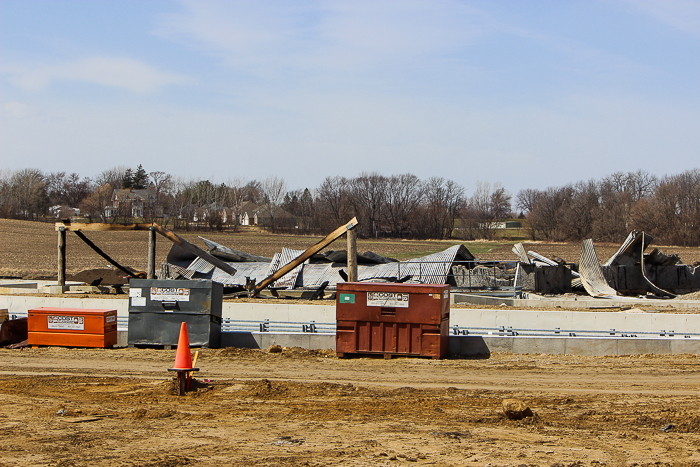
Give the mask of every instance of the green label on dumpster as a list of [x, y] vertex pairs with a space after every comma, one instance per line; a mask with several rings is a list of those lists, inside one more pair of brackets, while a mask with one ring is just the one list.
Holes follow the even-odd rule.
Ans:
[[354, 304], [355, 302], [355, 294], [340, 294], [339, 301], [341, 303], [349, 303]]

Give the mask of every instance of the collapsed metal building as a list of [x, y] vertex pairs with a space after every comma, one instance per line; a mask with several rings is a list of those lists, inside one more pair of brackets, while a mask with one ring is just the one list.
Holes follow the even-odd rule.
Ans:
[[526, 275], [535, 273], [533, 291], [545, 293], [565, 293], [575, 291], [584, 291], [593, 297], [607, 298], [621, 295], [628, 296], [651, 295], [658, 297], [672, 298], [678, 295], [700, 291], [700, 264], [690, 265], [683, 264], [677, 255], [667, 255], [655, 248], [649, 253], [644, 252], [654, 238], [644, 232], [632, 231], [615, 254], [601, 265], [591, 239], [583, 241], [579, 264], [561, 264], [531, 251], [525, 252], [522, 244], [516, 244], [513, 249], [523, 266]]
[[[653, 239], [643, 232], [632, 231], [614, 255], [601, 265], [591, 239], [583, 242], [579, 263], [568, 264], [545, 257], [533, 251], [526, 251], [521, 243], [514, 245], [515, 260], [488, 261], [478, 259], [463, 245], [455, 245], [441, 252], [405, 261], [384, 257], [368, 251], [357, 255], [358, 281], [433, 284], [449, 284], [458, 291], [492, 294], [505, 291], [514, 294], [524, 291], [543, 294], [586, 293], [593, 297], [633, 296], [647, 295], [671, 297], [700, 290], [700, 267], [682, 264], [678, 255], [665, 255], [655, 248], [649, 253], [644, 252]], [[210, 254], [232, 266], [236, 274], [228, 273], [199, 256], [174, 244], [161, 271], [160, 278], [212, 280], [221, 283], [231, 292], [244, 291], [253, 283], [270, 276], [301, 255], [305, 251], [285, 248], [271, 258], [258, 256], [230, 248], [200, 236]], [[337, 284], [347, 280], [347, 251], [329, 251], [316, 253], [270, 285], [270, 290], [302, 290], [335, 289]]]
[[[175, 245], [171, 249], [167, 258], [166, 272], [160, 274], [172, 278], [199, 279], [211, 280], [222, 283], [225, 287], [242, 290], [252, 281], [271, 276], [282, 267], [301, 255], [304, 251], [285, 248], [271, 258], [257, 256], [229, 248], [207, 239], [200, 237], [207, 247], [210, 254], [226, 261], [237, 270], [232, 276], [205, 260]], [[369, 251], [357, 255], [358, 281], [440, 284], [450, 283], [455, 286], [453, 268], [457, 264], [473, 264], [477, 260], [464, 245], [455, 245], [441, 252], [405, 261], [399, 261], [381, 256]], [[338, 282], [344, 282], [347, 278], [347, 251], [331, 251], [317, 253], [275, 282], [271, 287], [275, 289], [316, 289], [324, 285], [330, 289], [334, 289]]]

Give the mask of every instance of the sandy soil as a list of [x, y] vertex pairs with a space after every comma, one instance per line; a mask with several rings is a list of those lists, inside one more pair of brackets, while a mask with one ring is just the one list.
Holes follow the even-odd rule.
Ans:
[[[204, 349], [199, 354], [196, 390], [177, 397], [167, 368], [173, 364], [175, 351], [132, 349], [100, 350], [46, 348], [0, 351], [0, 465], [102, 466], [271, 465], [597, 466], [700, 466], [700, 408], [697, 403], [700, 356], [589, 357], [495, 354], [486, 360], [373, 359], [363, 358], [339, 360], [332, 353], [289, 348], [281, 353], [234, 349]], [[520, 421], [504, 418], [502, 400], [509, 398], [523, 400], [535, 414]]]

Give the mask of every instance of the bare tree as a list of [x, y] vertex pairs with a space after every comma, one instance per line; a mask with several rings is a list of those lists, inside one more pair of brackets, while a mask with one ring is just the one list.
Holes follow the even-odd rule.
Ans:
[[429, 238], [451, 238], [457, 216], [465, 206], [464, 192], [464, 188], [452, 181], [439, 177], [431, 177], [425, 184], [425, 232]]
[[276, 227], [276, 220], [279, 209], [287, 192], [287, 185], [284, 179], [274, 176], [270, 176], [261, 182], [261, 190], [266, 204], [263, 208], [264, 213], [268, 216], [270, 225], [274, 231]]
[[105, 208], [110, 204], [113, 191], [113, 187], [107, 183], [102, 186], [95, 188], [92, 193], [85, 198], [80, 204], [81, 214], [88, 218], [89, 222], [95, 219], [106, 220], [105, 213]]
[[39, 169], [21, 169], [11, 174], [9, 178], [4, 182], [0, 196], [3, 214], [7, 217], [27, 219], [35, 219], [42, 215], [46, 214], [49, 206], [49, 198], [47, 193], [48, 185], [47, 179]]
[[106, 183], [110, 185], [113, 190], [121, 188], [126, 173], [129, 169], [125, 166], [115, 166], [100, 173], [95, 179], [95, 184], [101, 187]]
[[349, 185], [349, 202], [359, 218], [359, 227], [361, 235], [375, 237], [379, 235], [382, 210], [385, 208], [388, 179], [376, 172], [370, 173], [363, 172], [357, 177], [350, 180]]
[[540, 194], [536, 203], [531, 209], [527, 218], [530, 226], [531, 234], [534, 241], [539, 235], [543, 236], [545, 240], [555, 240], [559, 239], [560, 220], [570, 200], [572, 191], [572, 187], [563, 187], [561, 188], [551, 187]]
[[474, 193], [468, 202], [469, 209], [467, 210], [472, 222], [480, 233], [482, 238], [489, 239], [493, 237], [494, 231], [496, 226], [494, 221], [505, 219], [511, 215], [511, 195], [498, 183], [492, 185], [486, 182], [478, 182]]
[[405, 236], [416, 230], [414, 215], [420, 207], [424, 197], [424, 189], [423, 185], [416, 175], [408, 174], [389, 176], [386, 197], [386, 208], [384, 212], [384, 217], [391, 227], [392, 237]]
[[528, 188], [519, 191], [517, 195], [516, 202], [516, 207], [522, 212], [526, 214], [532, 211], [537, 203], [539, 197], [543, 194], [540, 190]]
[[577, 241], [593, 237], [594, 233], [594, 223], [595, 215], [599, 208], [599, 186], [596, 181], [592, 180], [586, 182], [580, 182], [573, 186], [572, 189], [570, 202], [564, 205], [560, 214], [558, 229], [561, 233], [562, 238]]
[[324, 214], [319, 220], [322, 225], [318, 226], [325, 230], [329, 227], [335, 225], [340, 225], [346, 222], [350, 216], [351, 210], [349, 196], [349, 182], [345, 177], [336, 176], [325, 178], [318, 190], [318, 197], [320, 204], [320, 209]]

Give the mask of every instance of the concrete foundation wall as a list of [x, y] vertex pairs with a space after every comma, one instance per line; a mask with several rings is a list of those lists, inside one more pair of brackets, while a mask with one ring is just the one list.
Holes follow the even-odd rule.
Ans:
[[[468, 327], [496, 328], [500, 326], [527, 329], [595, 330], [606, 331], [614, 328], [618, 332], [655, 332], [672, 330], [679, 335], [686, 333], [700, 333], [700, 314], [600, 312], [542, 311], [532, 310], [468, 309], [452, 308], [450, 324]], [[700, 339], [670, 338], [622, 338], [618, 337], [589, 338], [579, 337], [472, 336], [450, 336], [451, 354], [468, 357], [504, 351], [517, 353], [595, 355], [604, 355], [688, 353], [700, 354]], [[320, 323], [335, 322], [335, 305], [310, 305], [251, 303], [229, 303], [223, 305], [223, 318], [291, 322], [307, 322], [313, 320]], [[335, 348], [335, 335], [318, 333], [279, 333], [238, 332], [222, 334], [222, 346], [235, 346], [266, 349], [273, 344], [319, 349]], [[117, 309], [119, 317], [128, 317], [128, 299], [85, 299], [74, 297], [37, 297], [0, 295], [0, 309], [8, 309], [9, 313], [26, 313], [28, 309], [44, 306], [83, 308]], [[119, 345], [125, 346], [127, 341], [126, 331], [120, 331]]]
[[605, 331], [614, 329], [618, 332], [651, 332], [658, 333], [662, 330], [668, 331], [672, 330], [676, 333], [700, 333], [700, 314], [650, 313], [602, 312], [588, 312], [521, 310], [477, 309], [451, 308], [450, 326], [458, 325], [468, 327], [495, 328], [502, 326], [520, 329], [545, 329], [550, 330], [558, 327], [564, 330], [580, 331], [584, 330]]
[[521, 354], [562, 354], [590, 356], [655, 354], [679, 354], [683, 353], [700, 354], [700, 339], [653, 339], [631, 338], [570, 338], [566, 337], [558, 338], [504, 337], [469, 336], [450, 336], [450, 354], [454, 356], [471, 357], [487, 357], [493, 352], [509, 352]]

